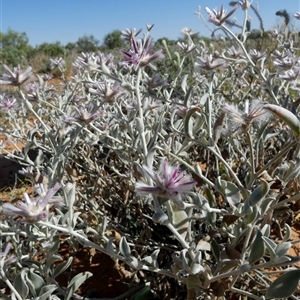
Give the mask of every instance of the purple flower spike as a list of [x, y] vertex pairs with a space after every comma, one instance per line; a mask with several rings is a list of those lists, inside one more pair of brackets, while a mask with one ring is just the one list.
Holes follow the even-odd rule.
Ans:
[[152, 194], [163, 198], [172, 200], [179, 208], [184, 208], [184, 203], [182, 200], [182, 195], [191, 191], [196, 183], [191, 176], [184, 173], [180, 172], [179, 165], [175, 166], [171, 166], [165, 159], [163, 159], [159, 168], [159, 172], [154, 172], [146, 166], [143, 166], [144, 169], [153, 181], [155, 186], [150, 186], [144, 182], [140, 182], [140, 181], [136, 183], [136, 192], [143, 194]]
[[4, 203], [2, 207], [3, 213], [7, 215], [14, 215], [23, 217], [25, 222], [30, 223], [35, 223], [41, 220], [45, 220], [48, 215], [47, 211], [45, 208], [47, 204], [52, 204], [59, 203], [64, 200], [61, 198], [52, 199], [56, 192], [60, 189], [61, 185], [60, 183], [56, 183], [53, 188], [50, 189], [47, 194], [43, 197], [39, 197], [33, 200], [30, 199], [27, 193], [24, 193], [24, 201], [19, 201], [16, 206], [15, 206], [10, 203]]

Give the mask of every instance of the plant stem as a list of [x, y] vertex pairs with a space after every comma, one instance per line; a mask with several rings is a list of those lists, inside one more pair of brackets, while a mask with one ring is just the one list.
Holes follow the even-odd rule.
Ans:
[[167, 221], [167, 222], [163, 224], [175, 235], [176, 239], [180, 242], [183, 247], [183, 248], [187, 249], [192, 260], [193, 262], [195, 258], [195, 256], [194, 252], [193, 252], [188, 244], [178, 232], [174, 226], [172, 225], [170, 221]]
[[248, 224], [247, 227], [247, 231], [243, 246], [241, 257], [241, 260], [244, 261], [246, 253], [247, 248], [253, 231], [253, 226], [250, 224]]
[[251, 187], [255, 177], [255, 164], [254, 151], [252, 137], [248, 130], [246, 133], [246, 136], [250, 152], [250, 163], [251, 171], [249, 175], [250, 176], [249, 179], [247, 186], [248, 191]]
[[[250, 57], [248, 53], [243, 44], [232, 31], [223, 24], [221, 26], [225, 31], [226, 32], [230, 34], [238, 44], [242, 50], [247, 59], [252, 67], [256, 70], [265, 83], [267, 83], [267, 80], [264, 75], [261, 71], [257, 69], [255, 64]], [[274, 90], [269, 90], [269, 92], [276, 103], [278, 106], [279, 104], [279, 102], [273, 91]]]
[[257, 178], [266, 170], [273, 164], [278, 160], [289, 150], [294, 146], [298, 144], [298, 141], [292, 141], [291, 143], [287, 143], [286, 146], [281, 149], [270, 161], [255, 174], [255, 176], [254, 181]]
[[3, 282], [5, 282], [8, 287], [11, 291], [15, 295], [18, 300], [23, 300], [23, 298], [21, 296], [14, 287], [6, 276], [4, 272], [3, 271], [2, 266], [0, 266], [0, 275], [1, 275], [0, 277], [2, 278]]
[[47, 133], [51, 132], [50, 131], [49, 129], [39, 116], [37, 114], [32, 107], [32, 105], [26, 98], [22, 92], [23, 91], [20, 91], [22, 98], [24, 101], [26, 105], [26, 106], [34, 116], [42, 125]]
[[[138, 112], [140, 120], [142, 123], [144, 129], [144, 120], [142, 104], [141, 100], [140, 85], [142, 70], [143, 69], [139, 68], [137, 74], [135, 90], [136, 95], [137, 99], [138, 108]], [[144, 132], [141, 135], [142, 144], [144, 157], [144, 161], [146, 159], [148, 152], [147, 145]]]
[[251, 293], [243, 290], [238, 289], [234, 287], [232, 287], [229, 289], [233, 292], [241, 294], [254, 299], [258, 300], [262, 300], [265, 298], [262, 298]]

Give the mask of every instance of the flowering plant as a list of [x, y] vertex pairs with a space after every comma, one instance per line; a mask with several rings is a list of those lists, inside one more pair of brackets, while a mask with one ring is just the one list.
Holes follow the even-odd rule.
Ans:
[[[95, 297], [178, 299], [225, 299], [241, 297], [257, 300], [279, 298], [298, 299], [299, 256], [289, 252], [300, 241], [292, 239], [294, 211], [300, 201], [300, 143], [298, 55], [296, 47], [279, 32], [268, 39], [274, 49], [257, 48], [248, 31], [248, 13], [253, 7], [250, 1], [233, 1], [234, 9], [227, 14], [222, 4], [221, 11], [206, 9], [208, 18], [227, 38], [211, 39], [210, 47], [190, 29], [184, 28], [182, 32], [187, 40], [169, 45], [166, 41], [154, 45], [150, 32], [153, 26], [149, 25], [143, 39], [136, 38], [140, 32], [133, 29], [123, 31], [123, 36], [130, 48], [121, 50], [119, 60], [110, 53], [81, 53], [72, 64], [74, 70], [71, 78], [65, 77], [66, 62], [60, 58], [52, 58], [51, 66], [60, 70], [61, 86], [52, 86], [48, 80], [28, 67], [23, 71], [18, 67], [12, 70], [7, 67], [0, 83], [17, 87], [13, 97], [7, 89], [0, 99], [0, 108], [5, 120], [0, 126], [6, 140], [0, 146], [1, 155], [20, 164], [18, 175], [26, 176], [35, 191], [25, 192], [23, 201], [1, 201], [0, 242], [5, 248], [0, 256], [0, 276], [6, 291], [0, 292], [13, 299], [90, 299], [90, 293], [95, 292]], [[127, 290], [125, 294], [109, 291], [110, 281], [104, 283], [105, 276], [89, 285], [102, 271], [107, 275], [107, 264], [118, 278], [117, 283]], [[227, 26], [233, 24], [229, 18], [239, 9], [244, 15], [239, 36]], [[14, 146], [14, 151], [8, 151], [8, 145]]]

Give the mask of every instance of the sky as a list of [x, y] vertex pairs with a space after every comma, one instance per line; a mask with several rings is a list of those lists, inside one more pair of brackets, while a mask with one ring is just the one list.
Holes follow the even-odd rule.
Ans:
[[[175, 40], [182, 36], [181, 31], [185, 26], [197, 32], [202, 36], [211, 36], [208, 27], [212, 30], [217, 27], [207, 22], [208, 18], [205, 7], [220, 9], [222, 3], [228, 12], [232, 9], [229, 5], [230, 0], [143, 0], [29, 0], [0, 0], [0, 31], [6, 33], [9, 28], [18, 32], [26, 32], [30, 45], [36, 46], [45, 42], [54, 43], [58, 41], [64, 46], [69, 42], [76, 42], [80, 37], [93, 35], [102, 45], [105, 35], [115, 30], [124, 30], [128, 28], [142, 29], [146, 33], [146, 24], [155, 24], [151, 32], [152, 37], [156, 40], [163, 37]], [[273, 28], [281, 22], [282, 18], [275, 15], [277, 11], [284, 9], [293, 16], [295, 12], [300, 12], [300, 0], [253, 0], [252, 5], [258, 5], [258, 9], [264, 21], [264, 26], [266, 30]], [[239, 8], [233, 16], [240, 25], [243, 20], [243, 11]], [[249, 13], [252, 18], [252, 28], [259, 28], [256, 17], [250, 9]], [[200, 11], [204, 18], [205, 24], [197, 18], [195, 13], [201, 6]], [[300, 31], [300, 22], [292, 16], [292, 21]]]

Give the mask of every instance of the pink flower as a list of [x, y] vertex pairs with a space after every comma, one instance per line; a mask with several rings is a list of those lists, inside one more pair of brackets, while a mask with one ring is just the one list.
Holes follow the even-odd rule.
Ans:
[[149, 185], [146, 183], [140, 181], [136, 183], [136, 192], [143, 194], [152, 194], [163, 198], [172, 200], [179, 208], [184, 208], [184, 203], [182, 200], [182, 195], [191, 191], [196, 183], [190, 175], [180, 172], [180, 166], [171, 166], [164, 158], [160, 165], [159, 172], [154, 172], [146, 166], [142, 166], [154, 183], [154, 186]]
[[222, 25], [225, 21], [229, 19], [230, 16], [236, 11], [238, 7], [236, 7], [227, 14], [226, 15], [226, 10], [225, 10], [223, 5], [222, 4], [220, 11], [218, 11], [215, 9], [212, 10], [212, 11], [207, 7], [206, 6], [206, 11], [209, 15], [209, 21], [218, 26]]
[[115, 100], [126, 94], [126, 91], [121, 87], [120, 83], [116, 82], [113, 83], [105, 81], [103, 82], [96, 82], [92, 84], [88, 84], [88, 89], [91, 94], [95, 94], [106, 100], [104, 101], [110, 104], [114, 104]]
[[12, 70], [7, 66], [8, 65], [3, 64], [3, 68], [10, 74], [3, 74], [1, 79], [0, 77], [0, 84], [5, 85], [21, 86], [23, 83], [27, 81], [32, 79], [33, 75], [32, 71], [32, 67], [27, 67], [27, 69], [25, 71], [21, 70], [20, 66], [16, 67]]
[[12, 97], [14, 96], [9, 97], [5, 95], [0, 95], [0, 110], [3, 110], [1, 111], [6, 112], [12, 110], [17, 110], [19, 107], [20, 106], [16, 98]]
[[77, 122], [83, 125], [86, 125], [92, 122], [97, 119], [104, 114], [104, 111], [96, 107], [92, 104], [91, 103], [85, 106], [74, 107], [75, 112], [73, 116], [69, 116], [65, 115], [64, 117], [64, 121], [68, 123], [72, 123]]
[[298, 12], [294, 14], [294, 17], [299, 20], [300, 20], [300, 12]]
[[278, 75], [279, 78], [287, 81], [294, 81], [298, 78], [300, 71], [300, 69], [296, 68], [292, 69], [285, 71], [281, 74]]
[[255, 121], [258, 125], [262, 122], [266, 121], [270, 115], [267, 110], [265, 110], [262, 102], [258, 99], [252, 100], [251, 102], [247, 99], [245, 102], [244, 111], [239, 110], [236, 105], [232, 105], [225, 103], [222, 109], [222, 111], [226, 113], [228, 117], [228, 126], [229, 132], [234, 133], [241, 133], [248, 130], [251, 124]]
[[66, 64], [65, 60], [61, 57], [57, 58], [53, 58], [55, 59], [50, 58], [50, 67], [52, 70], [56, 68], [56, 67], [61, 69], [65, 69], [64, 68]]
[[133, 66], [134, 70], [136, 70], [140, 67], [144, 67], [144, 66], [148, 65], [154, 69], [156, 68], [152, 65], [152, 62], [163, 59], [164, 57], [162, 50], [154, 51], [152, 49], [153, 45], [152, 40], [150, 36], [146, 36], [144, 40], [139, 40], [138, 43], [135, 39], [131, 39], [131, 49], [128, 51], [121, 50], [125, 57], [125, 61], [124, 61], [119, 64], [124, 65], [129, 65]]
[[127, 29], [124, 31], [122, 31], [122, 38], [127, 41], [131, 42], [131, 40], [135, 38], [142, 30], [143, 29], [139, 29], [137, 32], [135, 28], [130, 28], [132, 29]]
[[10, 203], [4, 203], [2, 206], [2, 210], [4, 214], [10, 215], [14, 215], [23, 217], [25, 222], [30, 223], [35, 223], [42, 220], [46, 219], [48, 215], [47, 211], [45, 208], [47, 204], [53, 204], [62, 202], [62, 198], [58, 198], [52, 199], [61, 186], [61, 183], [56, 183], [54, 187], [49, 190], [47, 194], [45, 193], [36, 199], [32, 200], [29, 197], [27, 193], [24, 193], [24, 201], [19, 201], [16, 206]]
[[223, 59], [214, 57], [210, 54], [211, 55], [205, 55], [205, 57], [196, 57], [195, 68], [198, 69], [202, 69], [210, 71], [218, 68], [222, 68], [226, 66], [226, 61]]

